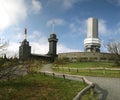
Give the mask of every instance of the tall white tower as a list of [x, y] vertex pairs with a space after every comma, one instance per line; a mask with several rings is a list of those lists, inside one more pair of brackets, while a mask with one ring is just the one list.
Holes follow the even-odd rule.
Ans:
[[88, 28], [87, 31], [87, 37], [84, 41], [85, 52], [100, 52], [101, 41], [98, 36], [98, 20], [95, 18], [88, 18], [87, 27]]

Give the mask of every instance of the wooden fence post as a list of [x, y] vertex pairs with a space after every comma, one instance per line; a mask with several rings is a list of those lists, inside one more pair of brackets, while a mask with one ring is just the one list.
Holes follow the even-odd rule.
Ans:
[[93, 95], [94, 94], [94, 90], [93, 86], [90, 90], [90, 94]]
[[107, 74], [106, 73], [106, 69], [104, 67], [103, 71], [103, 75]]
[[63, 77], [65, 81], [65, 75], [63, 73]]
[[89, 73], [91, 73], [91, 69], [89, 69]]
[[77, 69], [77, 74], [79, 71], [77, 67]]
[[85, 81], [83, 77], [80, 79], [82, 79], [84, 84], [85, 84]]
[[92, 84], [90, 91], [90, 94], [93, 95], [94, 93], [95, 84]]
[[55, 78], [55, 74], [53, 72], [52, 76], [53, 74], [53, 78]]
[[70, 73], [70, 68], [68, 68], [69, 70]]
[[45, 72], [43, 73], [44, 75], [45, 77]]

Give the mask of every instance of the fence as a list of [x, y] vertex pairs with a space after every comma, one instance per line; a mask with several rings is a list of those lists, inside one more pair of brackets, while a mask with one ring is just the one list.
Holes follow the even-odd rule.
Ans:
[[119, 76], [120, 74], [120, 68], [105, 68], [101, 67], [95, 68], [77, 68], [63, 67], [52, 67], [58, 70], [58, 72], [61, 68], [62, 71], [67, 70], [70, 72], [74, 71], [78, 73], [78, 72], [86, 70], [87, 72], [91, 73], [93, 71], [97, 70], [101, 70], [101, 71], [103, 74], [104, 76], [107, 72], [108, 71], [114, 71], [118, 72]]
[[49, 75], [53, 77], [53, 78], [58, 77], [65, 79], [69, 79], [74, 78], [72, 80], [75, 78], [79, 78], [79, 81], [83, 81], [85, 83], [89, 85], [86, 87], [77, 94], [73, 99], [74, 100], [80, 100], [85, 93], [90, 90], [92, 95], [94, 90], [95, 85], [91, 82], [87, 80], [84, 76], [72, 75], [64, 74], [60, 74], [47, 71], [41, 71], [40, 73], [45, 75]]

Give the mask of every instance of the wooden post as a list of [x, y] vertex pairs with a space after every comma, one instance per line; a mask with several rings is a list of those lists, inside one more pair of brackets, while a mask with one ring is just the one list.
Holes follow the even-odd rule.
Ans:
[[44, 71], [44, 75], [45, 77], [45, 73]]
[[77, 69], [77, 74], [79, 71], [77, 67]]
[[65, 81], [65, 75], [63, 73], [63, 77]]
[[90, 90], [90, 95], [93, 95], [94, 93], [94, 88], [93, 86]]
[[91, 69], [89, 69], [89, 73], [91, 73]]
[[55, 74], [53, 72], [52, 76], [53, 74], [53, 78], [55, 78]]
[[85, 81], [83, 77], [80, 79], [82, 79], [84, 84], [85, 84]]
[[106, 73], [106, 69], [104, 67], [103, 71], [103, 75], [107, 74]]
[[69, 67], [69, 71], [70, 73], [70, 69]]

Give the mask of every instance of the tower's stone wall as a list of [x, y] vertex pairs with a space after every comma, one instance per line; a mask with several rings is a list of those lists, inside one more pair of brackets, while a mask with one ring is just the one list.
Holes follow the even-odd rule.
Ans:
[[19, 58], [22, 59], [28, 59], [30, 57], [31, 53], [31, 46], [29, 46], [29, 42], [26, 40], [24, 40], [19, 48]]
[[57, 56], [56, 52], [57, 54], [57, 42], [58, 40], [55, 34], [51, 34], [49, 40], [48, 38], [49, 44], [49, 50], [48, 55], [55, 57]]

